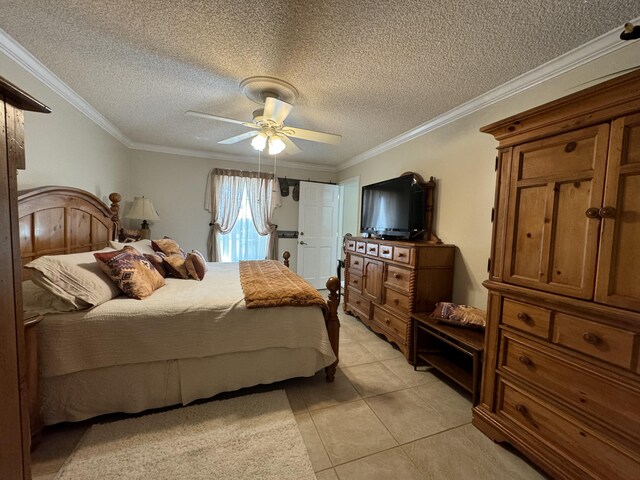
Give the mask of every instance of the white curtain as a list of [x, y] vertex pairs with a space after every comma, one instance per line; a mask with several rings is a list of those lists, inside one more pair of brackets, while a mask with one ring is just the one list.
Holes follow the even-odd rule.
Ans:
[[234, 226], [237, 220], [241, 205], [244, 183], [244, 179], [237, 171], [218, 169], [213, 169], [210, 174], [206, 192], [206, 207], [211, 213], [211, 219], [207, 247], [209, 261], [220, 261], [220, 254], [218, 242], [218, 234], [228, 234]]
[[277, 259], [277, 226], [272, 223], [273, 213], [275, 207], [279, 202], [279, 191], [276, 187], [274, 179], [272, 175], [265, 177], [265, 175], [251, 172], [246, 179], [246, 187], [247, 197], [254, 225], [258, 233], [262, 236], [268, 236], [268, 239], [266, 255], [268, 259]]
[[208, 253], [209, 261], [221, 261], [220, 237], [229, 233], [235, 227], [242, 204], [243, 194], [245, 190], [254, 226], [259, 235], [268, 237], [267, 247], [264, 257], [272, 259], [277, 259], [277, 226], [272, 223], [273, 210], [280, 204], [279, 191], [276, 187], [273, 175], [269, 174], [234, 170], [214, 169], [210, 173], [205, 196], [205, 208], [212, 213], [208, 241]]

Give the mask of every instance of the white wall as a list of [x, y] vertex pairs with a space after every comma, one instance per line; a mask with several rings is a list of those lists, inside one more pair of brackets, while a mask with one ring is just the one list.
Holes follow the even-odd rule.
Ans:
[[21, 190], [38, 186], [53, 185], [70, 186], [87, 190], [107, 203], [109, 193], [116, 191], [124, 195], [128, 195], [129, 153], [127, 148], [48, 87], [5, 55], [0, 53], [0, 75], [51, 108], [52, 113], [44, 114], [25, 112], [25, 144], [26, 170], [18, 172], [18, 186]]
[[[131, 167], [130, 194], [125, 200], [131, 202], [134, 196], [144, 196], [151, 198], [161, 219], [151, 224], [152, 239], [168, 235], [175, 239], [186, 249], [197, 249], [205, 254], [210, 218], [210, 214], [204, 209], [204, 197], [207, 178], [211, 168], [225, 168], [257, 171], [257, 165], [248, 163], [231, 162], [204, 158], [198, 158], [136, 150], [131, 150], [130, 155]], [[297, 230], [298, 220], [298, 202], [294, 202], [291, 195], [282, 199], [282, 207], [274, 211], [274, 221], [280, 230]], [[277, 171], [278, 177], [284, 177], [322, 181], [331, 181], [336, 179], [334, 173], [289, 168], [278, 166]], [[295, 272], [297, 243], [295, 239], [279, 239], [279, 256], [287, 249], [291, 252], [292, 268]], [[272, 172], [272, 162], [266, 168], [263, 162], [262, 171]], [[136, 223], [131, 223], [132, 228], [137, 227]]]
[[494, 165], [497, 143], [492, 136], [480, 133], [479, 128], [495, 121], [588, 87], [595, 83], [591, 80], [631, 67], [640, 65], [640, 42], [631, 42], [615, 52], [474, 113], [356, 165], [339, 172], [338, 181], [360, 175], [361, 186], [397, 176], [406, 171], [415, 171], [426, 177], [435, 176], [437, 180], [434, 229], [444, 242], [457, 245], [453, 298], [455, 302], [486, 308], [486, 291], [481, 284], [487, 277], [487, 260], [490, 254], [491, 228], [490, 213], [493, 206], [495, 179]]

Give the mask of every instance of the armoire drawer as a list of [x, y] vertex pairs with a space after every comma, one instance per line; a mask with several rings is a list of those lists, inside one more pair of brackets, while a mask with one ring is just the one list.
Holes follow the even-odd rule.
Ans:
[[356, 251], [359, 253], [366, 253], [366, 242], [358, 241], [356, 241]]
[[562, 313], [556, 313], [554, 319], [552, 341], [557, 344], [627, 369], [631, 368], [634, 341], [636, 334], [632, 332], [618, 328], [605, 325]]
[[347, 304], [349, 309], [354, 310], [366, 319], [369, 319], [370, 311], [370, 306], [371, 302], [355, 292], [351, 287], [349, 290], [349, 296]]
[[366, 251], [367, 255], [374, 256], [378, 256], [378, 244], [372, 243], [367, 243], [367, 247]]
[[389, 285], [397, 288], [403, 291], [408, 291], [410, 283], [410, 278], [411, 270], [401, 267], [389, 264], [387, 267], [386, 273], [384, 281], [385, 285]]
[[395, 336], [397, 337], [404, 343], [406, 339], [407, 321], [395, 315], [389, 313], [375, 305], [373, 307], [373, 321], [383, 328], [391, 332]]
[[389, 309], [397, 311], [402, 314], [409, 314], [410, 303], [410, 299], [408, 295], [389, 289], [385, 288], [384, 299], [384, 305], [388, 307]]
[[623, 429], [632, 436], [638, 438], [640, 445], [640, 411], [637, 407], [640, 390], [632, 388], [603, 374], [597, 374], [591, 366], [581, 364], [572, 359], [570, 363], [559, 356], [554, 351], [544, 347], [532, 348], [526, 344], [515, 335], [508, 333], [502, 336], [502, 355], [499, 370], [516, 375], [527, 385], [532, 385], [549, 392], [550, 395], [567, 403], [584, 413], [586, 418], [594, 418], [605, 424], [611, 425], [613, 430]]
[[502, 319], [502, 323], [534, 335], [547, 339], [549, 334], [551, 311], [543, 308], [505, 298], [503, 302]]
[[585, 471], [584, 478], [610, 479], [614, 478], [627, 480], [636, 479], [640, 466], [639, 460], [608, 439], [599, 435], [592, 429], [549, 406], [542, 400], [529, 393], [525, 393], [501, 381], [499, 387], [501, 392], [497, 409], [499, 414], [518, 424], [525, 431], [539, 438], [567, 457], [579, 459], [580, 465]]

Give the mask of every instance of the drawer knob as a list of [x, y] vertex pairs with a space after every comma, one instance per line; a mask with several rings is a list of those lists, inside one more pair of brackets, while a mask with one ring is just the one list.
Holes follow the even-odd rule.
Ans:
[[517, 315], [517, 318], [522, 321], [525, 322], [529, 322], [531, 319], [531, 317], [527, 314], [523, 312], [519, 312]]
[[393, 301], [394, 304], [397, 305], [399, 304], [399, 300], [398, 298], [394, 298]]
[[385, 322], [387, 325], [390, 324], [390, 320], [387, 316], [387, 318], [385, 318]]
[[354, 265], [359, 265], [359, 261], [354, 261]]
[[360, 305], [361, 302], [358, 300], [357, 299], [355, 303], [358, 305]]
[[401, 258], [405, 256], [405, 254], [400, 252], [399, 254], [398, 252], [398, 257]]
[[384, 254], [388, 254], [391, 252], [388, 250], [382, 250], [382, 253]]
[[375, 247], [371, 247], [373, 248], [369, 248], [369, 252], [371, 252], [375, 251]]
[[352, 279], [352, 283], [355, 285], [359, 284], [358, 283], [358, 280], [354, 279], [353, 281]]
[[398, 279], [402, 276], [400, 274], [396, 273], [393, 274], [394, 278]]
[[515, 407], [516, 411], [522, 414], [523, 415], [527, 415], [528, 413], [528, 411], [525, 405], [521, 404], [517, 404]]
[[591, 345], [597, 344], [600, 340], [598, 336], [592, 333], [588, 332], [587, 332], [582, 335], [584, 341], [589, 344], [593, 344]]
[[523, 355], [519, 357], [519, 361], [526, 366], [532, 366], [533, 364], [532, 360], [528, 357], [525, 355]]

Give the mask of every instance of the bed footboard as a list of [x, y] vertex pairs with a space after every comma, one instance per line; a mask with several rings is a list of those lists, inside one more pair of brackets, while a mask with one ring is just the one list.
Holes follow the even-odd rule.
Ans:
[[[338, 316], [338, 309], [340, 298], [339, 292], [340, 286], [340, 281], [337, 277], [333, 276], [326, 281], [326, 287], [329, 291], [327, 302], [327, 309], [325, 315], [325, 322], [328, 335], [332, 348], [336, 357], [336, 361], [325, 369], [326, 378], [327, 382], [331, 382], [335, 379], [335, 374], [339, 360], [339, 334], [340, 324]], [[289, 267], [290, 252], [286, 251], [283, 254], [283, 262], [286, 267]]]

